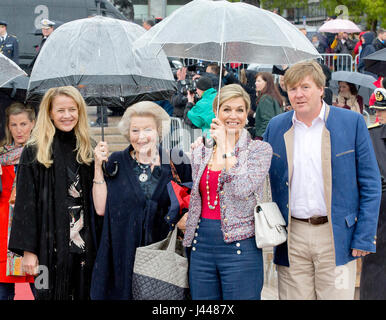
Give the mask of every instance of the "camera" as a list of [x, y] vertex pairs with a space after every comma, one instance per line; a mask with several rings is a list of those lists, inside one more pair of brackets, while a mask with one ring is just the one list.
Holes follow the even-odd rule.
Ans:
[[193, 73], [201, 75], [201, 74], [205, 72], [205, 70], [206, 70], [204, 66], [197, 63], [196, 64], [188, 65], [187, 67], [187, 71]]

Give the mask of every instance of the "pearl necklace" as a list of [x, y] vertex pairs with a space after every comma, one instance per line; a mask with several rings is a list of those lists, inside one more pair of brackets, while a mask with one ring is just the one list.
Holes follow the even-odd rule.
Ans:
[[210, 160], [208, 165], [206, 177], [206, 186], [207, 198], [207, 202], [209, 209], [214, 210], [218, 204], [218, 198], [219, 184], [221, 173], [220, 174], [218, 178], [217, 188], [216, 192], [216, 196], [213, 205], [210, 204], [210, 198], [209, 179], [210, 175], [209, 172], [212, 167], [212, 165], [214, 154], [216, 150], [216, 146], [215, 146]]

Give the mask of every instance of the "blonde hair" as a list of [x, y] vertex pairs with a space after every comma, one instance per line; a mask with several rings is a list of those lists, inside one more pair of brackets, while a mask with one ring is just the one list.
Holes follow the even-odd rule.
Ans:
[[32, 106], [28, 105], [29, 104], [25, 105], [22, 103], [18, 102], [14, 102], [8, 107], [6, 109], [5, 113], [6, 117], [5, 134], [5, 138], [1, 141], [0, 146], [13, 144], [14, 140], [11, 133], [9, 129], [9, 126], [10, 116], [14, 115], [18, 115], [23, 113], [27, 113], [26, 114], [28, 118], [32, 123], [35, 119], [35, 112]]
[[213, 111], [216, 115], [218, 102], [219, 99], [219, 105], [221, 109], [221, 107], [223, 103], [231, 99], [240, 97], [244, 100], [246, 108], [246, 113], [248, 114], [250, 107], [251, 103], [249, 94], [239, 85], [237, 84], [230, 84], [221, 88], [220, 95], [220, 97], [218, 93], [216, 96], [213, 102]]
[[316, 61], [312, 60], [310, 61], [300, 62], [295, 64], [288, 69], [285, 73], [284, 78], [284, 84], [288, 92], [288, 87], [293, 87], [300, 83], [305, 77], [310, 76], [313, 80], [318, 88], [324, 88], [326, 81], [326, 77], [321, 66]]
[[39, 111], [35, 127], [32, 132], [30, 141], [27, 144], [37, 146], [36, 160], [47, 168], [51, 166], [53, 162], [52, 157], [52, 144], [56, 129], [50, 115], [52, 108], [52, 103], [55, 97], [63, 95], [72, 98], [78, 106], [78, 121], [74, 128], [76, 139], [76, 147], [75, 151], [77, 151], [76, 159], [78, 163], [90, 165], [93, 160], [93, 152], [90, 135], [85, 101], [79, 91], [75, 88], [71, 86], [64, 86], [49, 89], [45, 94], [39, 106]]
[[159, 140], [160, 141], [169, 133], [171, 121], [169, 116], [165, 110], [157, 104], [153, 102], [147, 101], [143, 101], [134, 104], [127, 109], [121, 119], [118, 125], [118, 128], [123, 136], [130, 142], [130, 128], [132, 117], [136, 116], [141, 117], [153, 117], [156, 123]]

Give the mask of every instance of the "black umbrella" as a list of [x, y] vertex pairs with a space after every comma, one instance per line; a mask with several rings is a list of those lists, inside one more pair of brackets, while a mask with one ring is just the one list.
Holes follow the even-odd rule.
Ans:
[[10, 81], [1, 87], [0, 90], [1, 92], [6, 94], [12, 99], [16, 101], [23, 102], [25, 101], [27, 94], [27, 90], [29, 81], [29, 77], [24, 75], [21, 75]]
[[365, 61], [365, 66], [364, 70], [384, 77], [386, 76], [386, 48], [379, 50], [363, 58]]

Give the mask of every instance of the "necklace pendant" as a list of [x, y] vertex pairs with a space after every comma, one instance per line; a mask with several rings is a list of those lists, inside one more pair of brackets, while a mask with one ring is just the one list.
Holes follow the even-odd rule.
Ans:
[[209, 209], [214, 210], [215, 208], [215, 207], [209, 204], [208, 203]]
[[141, 173], [139, 176], [140, 183], [141, 182], [146, 182], [148, 179], [148, 175], [145, 173]]

